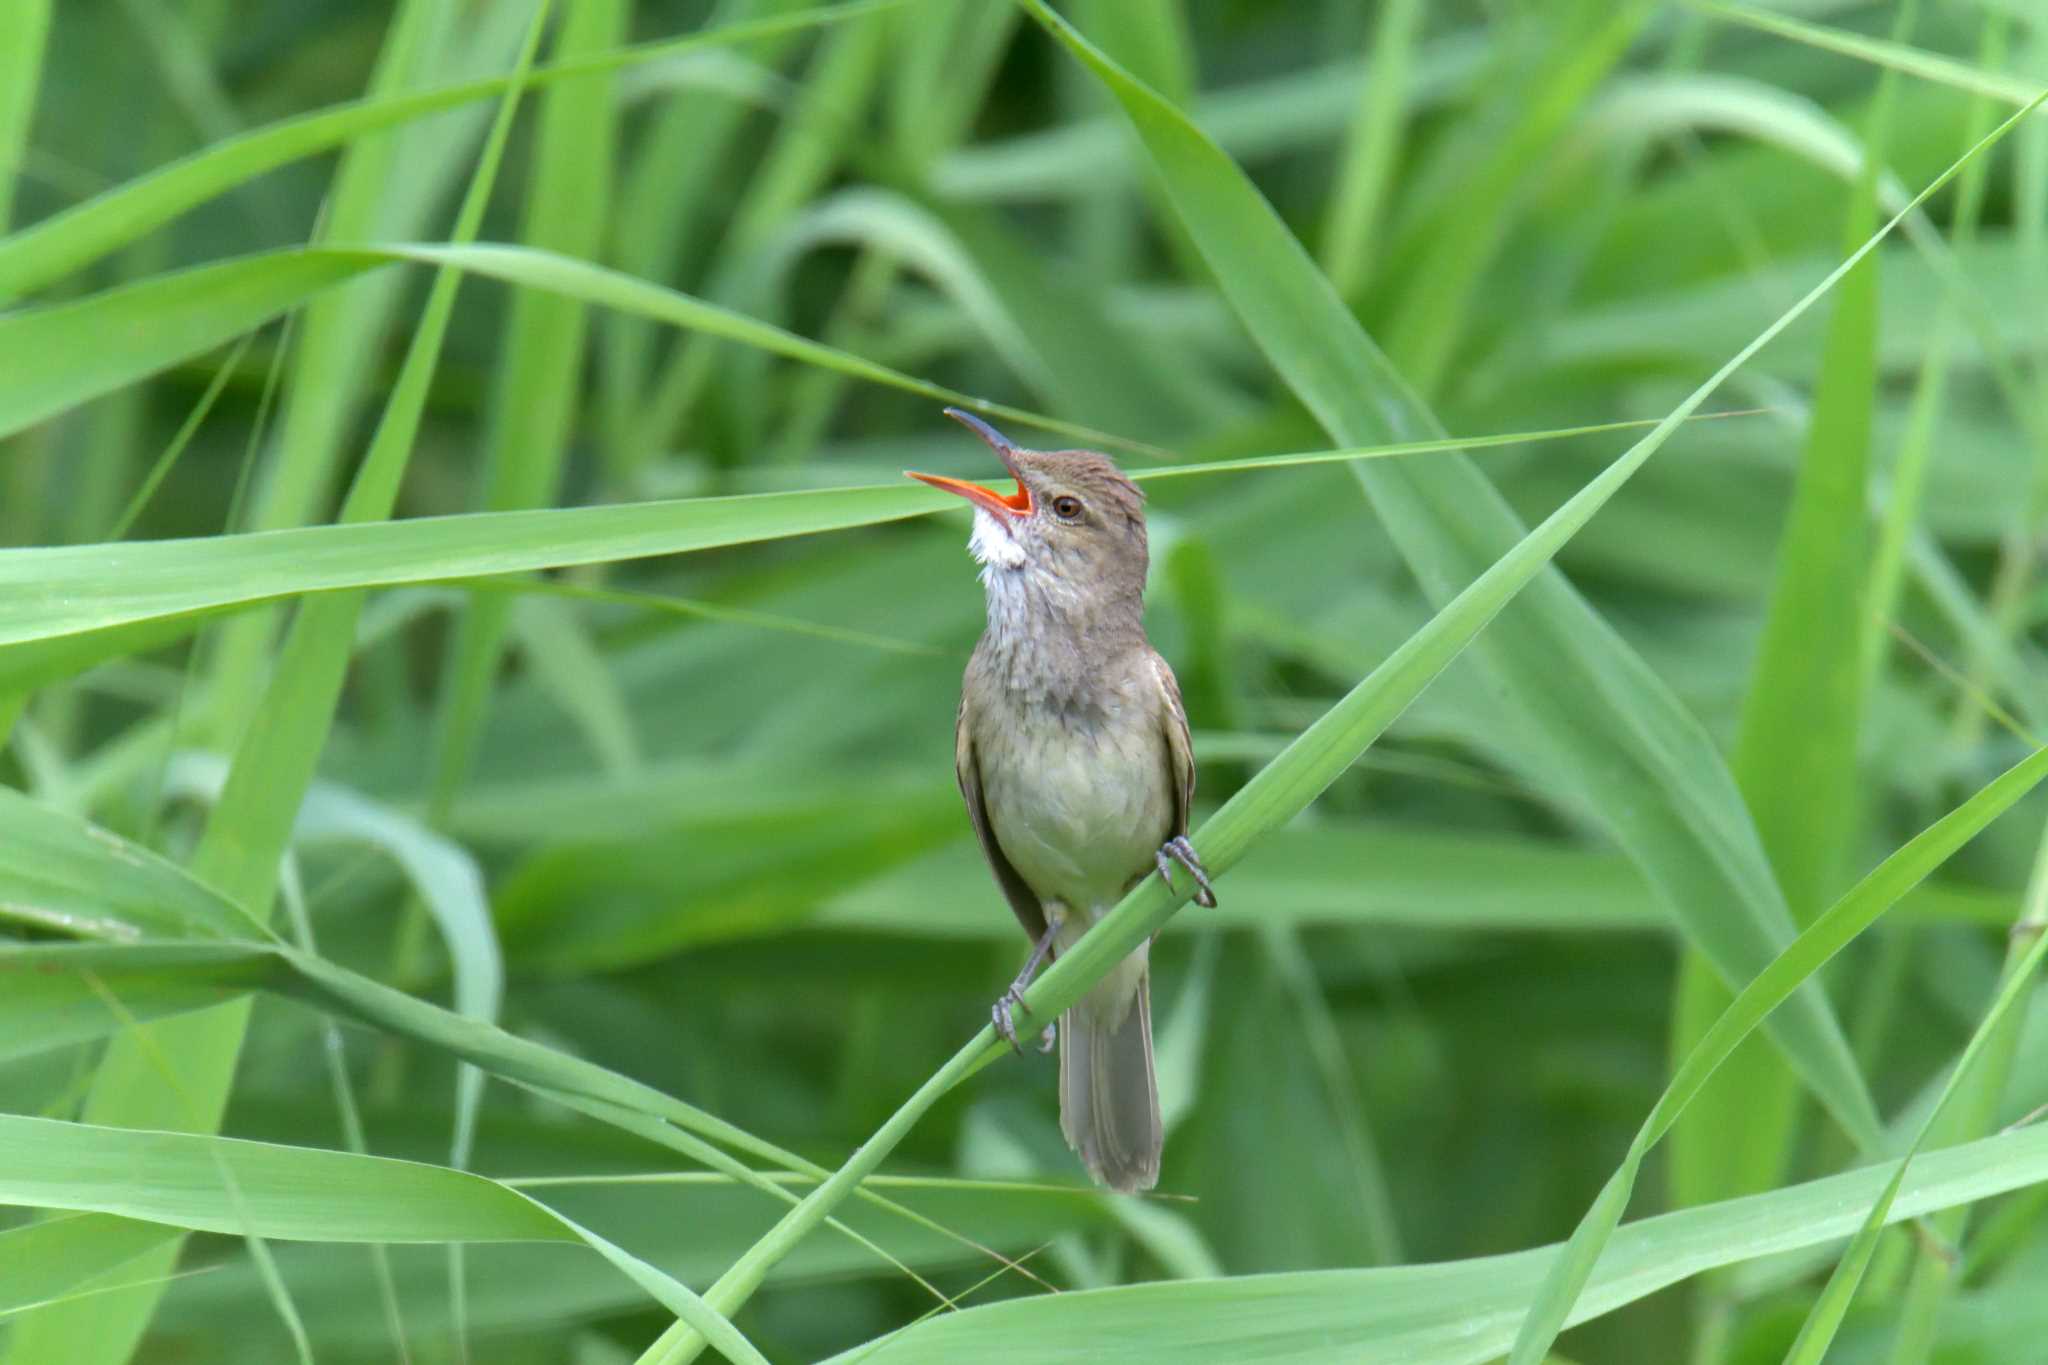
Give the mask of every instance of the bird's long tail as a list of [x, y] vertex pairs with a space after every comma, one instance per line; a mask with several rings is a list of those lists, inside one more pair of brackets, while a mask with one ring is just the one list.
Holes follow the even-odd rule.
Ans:
[[1143, 947], [1063, 1016], [1059, 1028], [1062, 1132], [1099, 1183], [1122, 1192], [1150, 1189], [1157, 1181], [1164, 1134], [1155, 1079], [1149, 1003], [1149, 976]]

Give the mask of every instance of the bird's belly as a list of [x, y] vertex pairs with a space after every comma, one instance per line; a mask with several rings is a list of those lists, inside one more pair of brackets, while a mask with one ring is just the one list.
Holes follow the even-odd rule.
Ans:
[[981, 757], [984, 797], [993, 831], [1006, 857], [1036, 893], [1077, 910], [1098, 911], [1117, 902], [1131, 883], [1153, 867], [1154, 854], [1170, 832], [1172, 808], [1163, 735], [1153, 726], [1068, 727], [1055, 722], [1038, 726], [1020, 726]]

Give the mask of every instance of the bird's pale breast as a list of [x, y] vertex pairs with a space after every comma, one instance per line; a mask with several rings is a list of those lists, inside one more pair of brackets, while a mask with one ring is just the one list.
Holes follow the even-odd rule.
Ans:
[[1085, 717], [1031, 708], [995, 717], [978, 739], [978, 759], [990, 823], [1005, 855], [1034, 892], [1075, 909], [1094, 911], [1113, 905], [1133, 881], [1152, 869], [1154, 854], [1170, 832], [1172, 814], [1165, 739], [1157, 706], [1141, 693], [1115, 709]]

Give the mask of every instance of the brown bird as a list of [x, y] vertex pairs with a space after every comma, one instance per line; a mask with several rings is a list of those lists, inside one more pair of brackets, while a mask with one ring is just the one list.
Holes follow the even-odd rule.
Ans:
[[[1067, 949], [1155, 869], [1170, 885], [1175, 861], [1194, 877], [1198, 904], [1215, 905], [1209, 879], [1186, 836], [1195, 775], [1187, 718], [1173, 671], [1148, 643], [1141, 616], [1148, 555], [1142, 493], [1106, 456], [1086, 450], [1035, 451], [1018, 448], [982, 420], [951, 407], [945, 413], [981, 435], [1019, 484], [1010, 496], [967, 481], [914, 472], [909, 476], [966, 498], [975, 508], [970, 550], [982, 566], [989, 622], [967, 666], [956, 728], [956, 773], [974, 828], [999, 885], [1034, 944], [1021, 972], [992, 1008], [996, 1029], [1015, 1046], [1013, 1011], [1040, 965]], [[1121, 1192], [1151, 1188], [1157, 1180], [1163, 1135], [1153, 1062], [1146, 946], [1140, 946], [1063, 1016], [1058, 1027], [1062, 1131], [1096, 1181]]]

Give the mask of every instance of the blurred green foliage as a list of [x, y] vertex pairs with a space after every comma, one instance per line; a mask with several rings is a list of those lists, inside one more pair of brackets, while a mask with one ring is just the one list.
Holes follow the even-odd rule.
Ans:
[[[158, 1127], [469, 1167], [702, 1293], [775, 1223], [776, 1194], [713, 1181], [689, 1143], [712, 1137], [762, 1171], [837, 1167], [977, 1030], [1025, 947], [973, 848], [949, 770], [959, 670], [981, 624], [964, 518], [896, 478], [906, 465], [986, 478], [986, 453], [937, 415], [949, 394], [1002, 404], [1023, 443], [1100, 442], [1132, 469], [1664, 418], [1936, 175], [1963, 168], [1835, 291], [1742, 369], [1627, 483], [1534, 584], [1301, 818], [1252, 841], [1212, 911], [1183, 911], [1153, 950], [1167, 1145], [1159, 1200], [1094, 1197], [1059, 1139], [1050, 1064], [1005, 1058], [941, 1099], [886, 1163], [885, 1200], [850, 1202], [771, 1270], [734, 1323], [772, 1361], [847, 1353], [935, 1309], [1140, 1282], [1454, 1262], [1349, 1282], [1223, 1280], [1079, 1300], [1054, 1351], [1059, 1301], [955, 1319], [877, 1359], [1484, 1359], [1505, 1349], [1549, 1262], [1476, 1260], [1566, 1239], [1732, 990], [1871, 869], [2032, 751], [2048, 717], [2040, 553], [2048, 505], [2048, 116], [1964, 158], [2048, 78], [2048, 21], [2015, 0], [1786, 6], [1071, 0], [1060, 12], [1159, 99], [1095, 73], [1022, 9], [983, 0], [889, 0], [809, 11], [785, 0], [309, 3], [16, 0], [1, 16], [0, 331], [0, 1104], [0, 1341], [7, 1361], [634, 1361], [677, 1306], [574, 1240], [499, 1184], [294, 1152], [107, 1134]], [[1979, 1028], [1983, 1052], [1905, 1183], [1899, 1211], [1941, 1218], [1884, 1234], [1829, 1360], [1967, 1363], [2032, 1359], [2048, 1245], [2038, 1133], [1966, 1147], [2048, 1101], [2048, 1019], [2014, 926], [2048, 923], [2037, 794], [1909, 893], [1738, 1053], [1650, 1160], [1624, 1228], [1558, 1349], [1581, 1365], [1781, 1359], [1887, 1173], [1806, 1184], [1907, 1148]], [[1208, 813], [1638, 437], [1609, 433], [1150, 480], [1153, 639], [1181, 672]], [[1239, 164], [1335, 287], [1294, 294], [1303, 273], [1193, 128]], [[473, 239], [528, 253], [349, 251]], [[220, 945], [273, 932], [306, 955]], [[534, 87], [504, 81], [536, 40]]]

